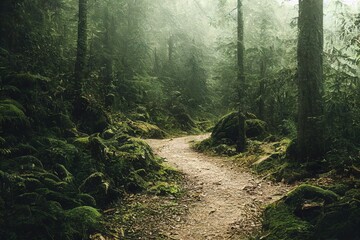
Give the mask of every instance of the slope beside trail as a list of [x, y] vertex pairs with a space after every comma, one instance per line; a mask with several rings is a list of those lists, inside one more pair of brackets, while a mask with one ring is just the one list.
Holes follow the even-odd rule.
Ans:
[[270, 203], [280, 198], [289, 188], [282, 184], [275, 184], [259, 178], [243, 169], [236, 167], [225, 158], [221, 157], [214, 157], [195, 152], [190, 146], [190, 142], [205, 139], [209, 135], [202, 135], [198, 136], [190, 136], [178, 138], [161, 140], [146, 140], [157, 155], [166, 159], [169, 164], [185, 174], [188, 181], [187, 188], [192, 199], [189, 199], [188, 212], [175, 226], [168, 226], [163, 234], [172, 239], [194, 240], [211, 239], [243, 239], [251, 234], [260, 228], [260, 224], [261, 208]]

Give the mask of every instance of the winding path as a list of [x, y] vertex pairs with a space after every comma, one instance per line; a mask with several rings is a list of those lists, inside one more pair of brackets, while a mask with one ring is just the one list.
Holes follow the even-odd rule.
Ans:
[[281, 197], [288, 189], [285, 185], [279, 184], [274, 184], [260, 179], [248, 172], [236, 167], [224, 158], [218, 157], [213, 157], [198, 153], [191, 149], [189, 142], [201, 140], [209, 136], [207, 135], [201, 135], [199, 136], [190, 136], [178, 138], [162, 140], [149, 140], [147, 141], [154, 150], [156, 154], [166, 159], [169, 164], [182, 172], [186, 175], [189, 182], [188, 190], [193, 199], [189, 205], [189, 213], [175, 226], [171, 226], [172, 229], [165, 233], [170, 239], [186, 240], [219, 239], [243, 239], [251, 234], [260, 227], [260, 222], [261, 208], [265, 205]]

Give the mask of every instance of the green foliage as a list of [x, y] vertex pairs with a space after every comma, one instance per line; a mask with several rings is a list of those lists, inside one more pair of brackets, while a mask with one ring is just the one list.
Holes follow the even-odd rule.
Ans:
[[3, 100], [0, 100], [0, 124], [2, 131], [9, 132], [15, 132], [24, 131], [28, 129], [30, 125], [30, 123], [27, 117], [24, 112], [24, 108], [17, 102], [13, 100], [7, 99]]

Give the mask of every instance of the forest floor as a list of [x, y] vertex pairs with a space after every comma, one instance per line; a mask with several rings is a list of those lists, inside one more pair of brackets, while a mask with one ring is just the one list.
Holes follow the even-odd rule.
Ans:
[[128, 199], [128, 205], [133, 206], [133, 220], [130, 227], [134, 233], [139, 230], [142, 232], [123, 239], [166, 239], [201, 240], [210, 239], [214, 240], [221, 239], [245, 239], [252, 236], [260, 230], [262, 208], [268, 204], [279, 199], [288, 191], [290, 187], [280, 183], [273, 183], [267, 180], [259, 178], [244, 167], [238, 166], [227, 158], [211, 156], [196, 152], [191, 147], [191, 142], [203, 140], [210, 135], [200, 135], [160, 140], [146, 140], [157, 155], [165, 159], [166, 163], [180, 171], [184, 176], [183, 186], [185, 194], [178, 199], [171, 197], [161, 197], [146, 195], [131, 195]]

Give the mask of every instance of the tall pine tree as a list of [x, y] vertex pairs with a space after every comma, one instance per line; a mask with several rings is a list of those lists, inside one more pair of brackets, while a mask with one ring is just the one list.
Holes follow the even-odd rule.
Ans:
[[322, 123], [323, 109], [322, 90], [323, 86], [323, 0], [299, 0], [299, 14], [298, 25], [299, 29], [298, 44], [298, 83], [299, 93], [298, 98], [299, 102], [298, 109], [298, 160], [303, 161], [320, 158], [324, 152], [324, 140]]

